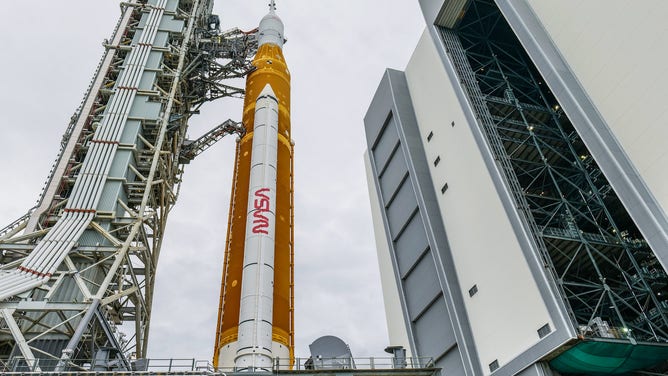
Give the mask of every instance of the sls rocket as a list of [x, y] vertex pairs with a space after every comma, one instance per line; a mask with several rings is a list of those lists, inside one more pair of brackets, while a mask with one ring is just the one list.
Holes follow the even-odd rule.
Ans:
[[258, 50], [252, 64], [257, 68], [247, 78], [242, 122], [248, 132], [237, 142], [237, 148], [219, 307], [213, 362], [215, 367], [254, 371], [264, 370], [271, 371], [277, 358], [282, 368], [290, 367], [293, 357], [293, 146], [290, 131], [290, 74], [283, 56], [284, 25], [275, 12], [275, 4], [272, 0], [269, 13], [261, 20], [258, 30]]

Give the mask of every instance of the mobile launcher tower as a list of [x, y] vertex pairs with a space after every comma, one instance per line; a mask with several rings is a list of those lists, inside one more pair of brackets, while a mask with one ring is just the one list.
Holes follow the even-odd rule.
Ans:
[[[238, 241], [245, 223], [233, 220], [227, 254], [226, 270], [237, 270], [238, 255], [243, 255], [243, 244], [267, 243], [266, 235], [275, 236], [287, 256], [277, 257], [276, 268], [291, 268], [292, 168], [292, 146], [289, 135], [287, 69], [283, 62], [281, 80], [266, 79], [269, 64], [278, 62], [283, 39], [271, 30], [260, 31], [261, 50], [272, 57], [262, 55], [263, 66], [250, 60], [258, 49], [258, 29], [246, 33], [236, 28], [222, 33], [218, 16], [212, 14], [213, 0], [133, 0], [121, 3], [121, 15], [84, 98], [67, 127], [59, 152], [37, 206], [0, 231], [0, 366], [1, 370], [80, 371], [93, 359], [118, 364], [117, 369], [131, 370], [130, 357], [145, 358], [156, 269], [168, 214], [175, 203], [184, 165], [228, 133], [242, 136], [239, 143], [232, 214], [243, 217], [247, 198], [239, 196], [249, 183], [250, 148], [261, 149], [273, 165], [250, 171], [251, 191], [268, 199], [260, 201], [258, 232]], [[252, 71], [248, 86], [254, 98], [247, 98], [243, 123], [227, 120], [196, 140], [186, 140], [188, 121], [203, 103], [227, 96], [243, 96], [245, 91], [223, 82], [228, 79], [245, 77]], [[282, 295], [279, 343], [291, 354], [292, 290], [289, 276], [285, 285], [276, 286]], [[258, 305], [241, 304], [241, 313], [246, 315], [239, 327], [239, 351], [243, 359], [246, 340], [242, 326], [266, 321], [267, 304], [263, 309], [264, 316], [258, 314]], [[222, 289], [227, 303], [233, 294], [248, 302], [260, 293], [264, 299], [273, 292], [243, 284], [241, 296], [234, 288]], [[270, 122], [269, 138], [251, 136], [255, 110], [255, 128], [259, 117]], [[223, 334], [236, 338], [237, 333], [226, 330], [231, 303], [225, 305]], [[255, 172], [275, 168], [278, 159], [278, 172], [289, 175], [276, 185], [276, 174]], [[273, 232], [276, 211], [287, 232]], [[283, 27], [272, 12], [263, 23]], [[265, 286], [272, 277], [271, 270], [262, 270]], [[243, 260], [244, 270], [252, 268], [253, 260]], [[261, 246], [264, 265], [269, 249]], [[230, 286], [237, 286], [241, 277], [234, 276]], [[229, 321], [236, 328], [239, 316]], [[277, 118], [281, 135], [276, 137]], [[251, 340], [251, 353], [258, 345]], [[255, 146], [258, 139], [267, 145]]]

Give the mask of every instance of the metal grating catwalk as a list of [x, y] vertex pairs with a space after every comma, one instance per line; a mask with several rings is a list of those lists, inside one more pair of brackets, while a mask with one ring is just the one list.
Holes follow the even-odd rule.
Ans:
[[185, 140], [189, 119], [204, 102], [227, 96], [243, 96], [243, 90], [220, 82], [225, 79], [243, 77], [252, 70], [250, 59], [258, 48], [254, 31], [246, 33], [236, 29], [220, 32], [218, 17], [211, 14], [213, 0], [135, 0], [121, 4], [121, 16], [81, 105], [68, 125], [59, 154], [37, 206], [0, 231], [0, 370], [68, 371], [86, 369], [82, 363], [70, 359], [94, 359], [112, 364], [119, 370], [130, 370], [129, 357], [144, 358], [146, 353], [155, 272], [167, 217], [176, 200], [184, 165], [225, 134], [244, 133], [243, 125], [228, 120], [198, 141]]
[[542, 256], [554, 279], [569, 310], [573, 324], [583, 338], [623, 339], [633, 342], [667, 343], [668, 339], [668, 277], [568, 119], [492, 0], [473, 0], [456, 29], [439, 28], [440, 34], [496, 161], [516, 202], [517, 207], [533, 237], [535, 248]]

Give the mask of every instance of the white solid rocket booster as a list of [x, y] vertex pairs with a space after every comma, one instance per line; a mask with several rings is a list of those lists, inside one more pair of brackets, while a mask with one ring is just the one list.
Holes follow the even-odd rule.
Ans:
[[246, 230], [241, 291], [237, 355], [235, 359], [235, 364], [238, 370], [272, 370], [272, 331], [275, 227], [278, 123], [278, 101], [271, 87], [268, 83], [257, 98], [253, 131], [253, 136]]

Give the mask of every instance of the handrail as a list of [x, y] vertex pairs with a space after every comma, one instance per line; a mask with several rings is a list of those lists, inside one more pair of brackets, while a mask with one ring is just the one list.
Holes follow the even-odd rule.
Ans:
[[30, 217], [32, 213], [36, 208], [36, 206], [28, 210], [28, 212], [22, 216], [0, 230], [0, 241], [5, 239], [5, 237], [12, 236], [13, 234], [18, 228], [26, 223]]
[[[221, 367], [215, 368], [208, 360], [198, 360], [194, 358], [160, 358], [136, 359], [130, 360], [131, 370], [124, 369], [119, 359], [69, 359], [63, 371], [86, 371], [117, 372], [130, 371], [134, 374], [147, 373], [152, 374], [156, 372], [165, 373], [195, 372], [203, 374], [224, 374], [237, 371], [232, 367]], [[316, 359], [297, 357], [292, 371], [307, 371], [347, 369], [364, 370], [380, 370], [403, 369], [411, 370], [436, 368], [432, 357], [407, 357], [401, 362], [392, 357], [361, 357], [345, 358], [341, 357], [333, 358], [317, 357]], [[0, 359], [0, 371], [4, 374], [36, 372], [38, 368], [44, 372], [48, 372], [56, 367], [59, 361], [58, 359], [37, 359], [31, 360], [20, 357], [14, 357], [10, 360]], [[288, 358], [275, 358], [273, 371], [290, 371]], [[341, 363], [352, 364], [354, 367], [336, 366]]]

